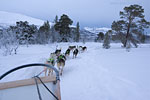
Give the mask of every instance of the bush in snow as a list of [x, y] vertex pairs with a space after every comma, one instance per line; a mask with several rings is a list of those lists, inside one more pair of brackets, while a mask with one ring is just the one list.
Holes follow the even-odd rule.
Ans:
[[106, 32], [104, 39], [103, 48], [108, 49], [110, 48], [110, 44], [111, 38], [112, 30], [108, 30], [110, 31]]
[[4, 55], [11, 55], [13, 51], [15, 55], [16, 53], [17, 55], [17, 50], [19, 46], [19, 40], [16, 35], [17, 34], [10, 29], [6, 29], [8, 30], [3, 30], [2, 35], [2, 37], [0, 39], [1, 47], [4, 52]]

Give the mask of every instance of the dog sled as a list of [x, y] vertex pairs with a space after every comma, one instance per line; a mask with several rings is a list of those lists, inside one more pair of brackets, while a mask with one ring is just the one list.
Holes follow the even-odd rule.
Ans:
[[51, 66], [47, 64], [27, 64], [29, 65], [25, 65], [17, 67], [5, 73], [1, 76], [0, 75], [0, 79], [1, 81], [4, 77], [13, 72], [20, 69], [30, 67], [42, 66], [54, 69], [55, 75], [48, 76], [44, 77], [39, 77], [39, 76], [41, 73], [37, 75], [30, 79], [19, 80], [15, 81], [0, 83], [0, 100], [61, 100], [60, 87], [59, 73], [57, 69], [52, 66]]

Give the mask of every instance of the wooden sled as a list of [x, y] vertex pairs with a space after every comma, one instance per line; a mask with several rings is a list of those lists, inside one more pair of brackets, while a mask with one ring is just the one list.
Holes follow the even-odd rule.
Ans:
[[56, 75], [55, 77], [54, 75], [52, 76], [40, 77], [36, 76], [30, 79], [19, 80], [15, 81], [9, 82], [0, 83], [0, 100], [61, 100], [60, 87], [59, 73], [56, 69], [49, 65], [45, 64], [28, 64], [30, 65], [26, 65], [20, 66], [11, 70], [7, 72], [1, 76], [0, 75], [0, 80], [6, 76], [10, 73], [16, 70], [27, 67], [36, 66], [45, 66], [51, 68], [55, 71]]

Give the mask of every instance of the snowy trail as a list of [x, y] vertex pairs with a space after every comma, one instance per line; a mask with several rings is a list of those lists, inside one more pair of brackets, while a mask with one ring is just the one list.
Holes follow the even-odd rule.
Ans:
[[[72, 53], [67, 61], [64, 69], [63, 76], [61, 76], [61, 92], [62, 100], [149, 100], [150, 96], [150, 80], [148, 80], [149, 75], [150, 71], [150, 67], [147, 65], [150, 65], [149, 59], [150, 59], [150, 45], [144, 45], [136, 49], [132, 48], [131, 52], [126, 52], [124, 49], [120, 48], [120, 44], [112, 44], [112, 48], [108, 50], [102, 48], [101, 44], [97, 43], [75, 44], [77, 43], [60, 43], [58, 47], [61, 47], [63, 53], [67, 49], [68, 45], [85, 45], [89, 48], [87, 51], [78, 55], [76, 59], [72, 59]], [[46, 46], [36, 45], [31, 46], [28, 48], [24, 47], [20, 47], [18, 55], [6, 56], [0, 56], [0, 75], [8, 70], [20, 65], [38, 62], [44, 63], [50, 52], [54, 52], [57, 44], [53, 44], [51, 45], [44, 45]], [[44, 69], [41, 67], [37, 67], [35, 68], [29, 68], [18, 71], [7, 76], [4, 80], [0, 81], [1, 82], [5, 81], [9, 81], [23, 79], [32, 77]]]
[[[66, 67], [64, 71], [64, 75], [61, 80], [61, 86], [62, 96], [63, 100], [73, 100], [81, 100], [81, 98], [84, 100], [129, 100], [142, 100], [143, 96], [146, 97], [150, 97], [146, 92], [141, 89], [138, 85], [130, 80], [126, 79], [122, 77], [117, 76], [112, 73], [106, 68], [103, 68], [106, 66], [102, 66], [101, 63], [104, 60], [99, 60], [104, 58], [101, 58], [101, 50], [98, 48], [93, 47], [89, 47], [87, 52], [80, 54], [79, 54], [78, 58], [70, 60], [66, 65]], [[67, 96], [62, 94], [68, 94]]]

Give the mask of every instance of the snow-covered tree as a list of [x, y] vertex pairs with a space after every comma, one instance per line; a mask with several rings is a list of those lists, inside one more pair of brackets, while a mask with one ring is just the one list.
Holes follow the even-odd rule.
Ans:
[[2, 50], [4, 51], [4, 55], [11, 55], [14, 51], [14, 54], [17, 54], [17, 50], [19, 47], [19, 43], [20, 41], [17, 37], [16, 33], [12, 30], [10, 28], [8, 29], [3, 30], [2, 35], [2, 37], [0, 39], [1, 47], [2, 45]]
[[43, 40], [44, 38], [43, 42], [48, 43], [49, 42], [51, 37], [50, 26], [49, 21], [48, 21], [44, 22], [44, 23], [39, 29], [39, 37], [40, 35]]
[[57, 31], [60, 33], [62, 40], [61, 38], [60, 42], [68, 42], [68, 38], [70, 34], [70, 27], [68, 26], [72, 25], [73, 22], [67, 15], [63, 14], [59, 20], [54, 26], [56, 31]]
[[125, 22], [121, 20], [119, 21], [113, 21], [112, 25], [111, 26], [112, 29], [114, 34], [115, 34], [116, 37], [115, 40], [121, 41], [122, 44], [124, 44], [126, 39], [124, 27], [125, 23]]
[[62, 38], [60, 38], [60, 35], [55, 29], [53, 25], [51, 28], [51, 32], [50, 30], [51, 34], [51, 42], [53, 43], [58, 41]]
[[103, 48], [108, 49], [110, 48], [110, 43], [112, 34], [112, 30], [110, 30], [107, 32], [106, 33], [104, 37], [104, 39]]
[[34, 25], [29, 25], [29, 24], [26, 20], [25, 22], [21, 21], [20, 22], [16, 22], [16, 26], [10, 26], [11, 30], [13, 30], [13, 32], [15, 32], [18, 39], [19, 39], [21, 45], [22, 44], [27, 44], [27, 47], [29, 43], [30, 44], [34, 43], [35, 37], [36, 36], [34, 36], [37, 31], [37, 27]]
[[58, 16], [56, 14], [54, 21], [55, 25], [58, 21]]
[[98, 40], [99, 42], [103, 40], [104, 40], [104, 33], [103, 32], [99, 32], [99, 34], [97, 34], [97, 38], [95, 39], [96, 43]]
[[141, 39], [141, 43], [145, 43], [146, 37], [146, 35], [142, 34]]
[[80, 36], [80, 27], [79, 22], [77, 22], [76, 29], [76, 33], [75, 34], [76, 36], [75, 41], [78, 42], [79, 42]]

